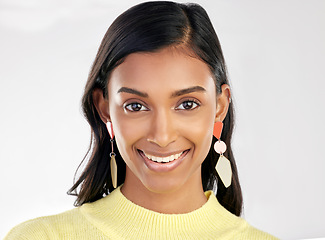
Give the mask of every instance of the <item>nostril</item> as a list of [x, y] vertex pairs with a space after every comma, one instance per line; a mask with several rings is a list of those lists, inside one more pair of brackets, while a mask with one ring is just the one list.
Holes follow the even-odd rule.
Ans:
[[172, 142], [173, 144], [176, 140], [176, 138], [168, 137], [164, 137], [160, 136], [156, 138], [147, 138], [147, 141], [156, 145], [160, 147], [160, 148], [164, 148], [171, 144]]

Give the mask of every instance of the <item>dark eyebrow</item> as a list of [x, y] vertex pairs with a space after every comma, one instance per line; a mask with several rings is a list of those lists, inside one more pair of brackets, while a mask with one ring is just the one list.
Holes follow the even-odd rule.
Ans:
[[[174, 92], [171, 94], [171, 98], [177, 97], [183, 95], [194, 92], [207, 92], [205, 91], [207, 90], [200, 86], [195, 86], [184, 89], [178, 90]], [[134, 89], [125, 87], [121, 87], [118, 91], [118, 93], [120, 93], [122, 92], [134, 94], [139, 96], [142, 97], [148, 98], [148, 94]]]
[[171, 96], [172, 98], [180, 96], [186, 94], [194, 92], [206, 92], [206, 89], [202, 88], [204, 87], [198, 86], [192, 86], [194, 87], [185, 88], [187, 89], [178, 90], [172, 93]]
[[139, 96], [142, 97], [148, 98], [148, 94], [146, 93], [144, 93], [134, 89], [125, 87], [121, 87], [118, 91], [118, 93], [121, 93], [122, 92], [134, 94]]

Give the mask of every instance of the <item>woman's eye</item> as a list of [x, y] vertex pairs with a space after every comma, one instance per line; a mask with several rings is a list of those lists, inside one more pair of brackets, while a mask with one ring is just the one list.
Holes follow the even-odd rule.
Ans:
[[192, 110], [198, 107], [199, 105], [199, 104], [192, 100], [187, 100], [189, 101], [185, 101], [180, 104], [176, 109], [179, 110]]
[[126, 105], [125, 108], [129, 111], [134, 112], [141, 111], [145, 111], [149, 109], [142, 105], [143, 104], [138, 103], [134, 102], [136, 103], [131, 103]]

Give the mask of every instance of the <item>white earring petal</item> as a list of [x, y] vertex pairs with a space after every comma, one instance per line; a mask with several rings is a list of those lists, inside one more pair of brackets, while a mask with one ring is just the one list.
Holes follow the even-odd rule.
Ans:
[[214, 149], [217, 153], [222, 154], [226, 151], [227, 147], [225, 143], [224, 142], [219, 140], [220, 141], [215, 142], [214, 147]]
[[108, 121], [106, 124], [107, 129], [111, 139], [115, 138], [114, 137], [114, 133], [112, 125], [112, 123]]

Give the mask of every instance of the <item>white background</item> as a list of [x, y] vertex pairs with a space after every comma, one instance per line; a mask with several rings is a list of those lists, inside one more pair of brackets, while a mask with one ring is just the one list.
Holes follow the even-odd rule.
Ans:
[[[284, 239], [295, 239], [325, 237], [325, 186], [325, 158], [323, 154], [325, 130], [324, 90], [325, 52], [325, 0], [281, 0], [276, 1], [244, 0], [197, 0], [207, 11], [220, 38], [232, 82], [234, 101], [237, 112], [237, 122], [234, 139], [234, 146], [244, 197], [244, 217], [254, 226]], [[23, 221], [40, 216], [58, 213], [73, 208], [74, 197], [67, 196], [66, 191], [72, 186], [74, 173], [89, 144], [90, 130], [80, 111], [80, 100], [85, 82], [101, 40], [111, 22], [122, 12], [140, 1], [132, 0], [109, 1], [101, 0], [0, 0], [0, 7], [0, 190], [0, 239], [15, 225]]]

